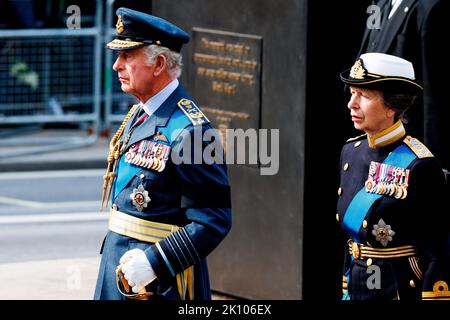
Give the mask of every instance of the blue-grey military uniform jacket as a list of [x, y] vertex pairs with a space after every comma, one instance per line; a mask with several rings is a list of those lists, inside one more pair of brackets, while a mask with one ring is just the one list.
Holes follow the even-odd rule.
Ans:
[[[346, 259], [344, 264], [343, 293], [345, 300], [389, 300], [394, 299], [419, 300], [423, 298], [440, 298], [439, 293], [432, 290], [441, 290], [450, 299], [448, 272], [445, 266], [445, 244], [448, 233], [448, 208], [444, 207], [445, 185], [445, 178], [439, 163], [426, 148], [417, 140], [404, 136], [386, 145], [379, 147], [370, 147], [366, 135], [348, 141], [342, 149], [340, 164], [340, 181], [336, 219], [351, 239], [350, 242], [357, 242], [370, 250], [377, 250], [372, 258], [360, 258], [346, 245]], [[395, 189], [389, 190], [389, 183], [380, 192], [380, 197], [372, 203], [367, 212], [363, 212], [358, 226], [351, 231], [349, 219], [351, 204], [360, 192], [365, 197], [371, 185], [367, 185], [371, 170], [383, 180], [389, 181], [394, 171], [408, 174], [407, 192], [394, 193]], [[398, 170], [393, 166], [377, 167], [375, 163], [382, 163], [400, 146], [413, 155], [413, 160], [406, 166]], [[404, 253], [409, 251], [408, 246], [413, 246], [418, 250], [414, 256], [385, 258], [384, 254], [391, 252]], [[414, 143], [417, 148], [411, 151], [405, 141]], [[400, 152], [399, 159], [404, 156]]]
[[[130, 166], [132, 174], [119, 163], [112, 198], [113, 207], [119, 211], [149, 221], [181, 226], [182, 228], [159, 242], [159, 249], [155, 244], [141, 241], [110, 231], [106, 235], [102, 248], [102, 256], [94, 299], [124, 299], [117, 289], [115, 271], [121, 257], [125, 252], [134, 248], [139, 248], [143, 250], [158, 278], [146, 287], [147, 291], [157, 293], [153, 298], [158, 298], [175, 300], [180, 299], [175, 275], [194, 265], [194, 299], [206, 300], [211, 298], [210, 285], [206, 257], [224, 239], [231, 227], [230, 191], [226, 165], [218, 163], [206, 164], [173, 163], [170, 158], [161, 172], [152, 169]], [[133, 129], [133, 124], [137, 115], [133, 115], [127, 123], [122, 138], [133, 130], [122, 158], [130, 147], [142, 141], [156, 141], [170, 146], [172, 151], [179, 151], [186, 139], [193, 139], [194, 135], [190, 136], [175, 133], [179, 128], [191, 133], [197, 130], [204, 132], [212, 127], [204, 117], [202, 124], [195, 124], [182, 107], [181, 101], [189, 103], [196, 108], [195, 104], [180, 84], [163, 104], [154, 113], [141, 124]], [[140, 212], [129, 197], [140, 184], [144, 187], [151, 200]], [[200, 152], [210, 143], [203, 141]], [[193, 157], [193, 150], [183, 151], [191, 153], [191, 161]]]

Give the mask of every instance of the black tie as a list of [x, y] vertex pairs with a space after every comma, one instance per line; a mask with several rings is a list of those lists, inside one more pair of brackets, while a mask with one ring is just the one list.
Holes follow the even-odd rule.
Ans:
[[141, 122], [137, 123], [141, 117], [145, 114], [145, 111], [143, 107], [142, 106], [138, 112], [137, 116], [133, 119], [133, 125], [132, 123], [131, 128], [135, 128], [133, 127], [137, 126], [143, 122]]
[[387, 22], [390, 12], [392, 8], [392, 0], [388, 0], [384, 6], [382, 11], [381, 22], [381, 28], [383, 28]]

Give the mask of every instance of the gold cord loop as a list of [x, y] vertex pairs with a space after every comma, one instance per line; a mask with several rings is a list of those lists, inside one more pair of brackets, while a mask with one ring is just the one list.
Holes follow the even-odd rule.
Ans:
[[[112, 138], [109, 145], [109, 153], [107, 159], [108, 164], [106, 172], [102, 179], [104, 180], [103, 187], [101, 207], [101, 210], [103, 210], [105, 203], [106, 205], [109, 201], [113, 183], [116, 175], [115, 174], [116, 167], [122, 153], [121, 147], [121, 141], [119, 140], [123, 133], [125, 127], [128, 121], [134, 113], [140, 106], [139, 104], [135, 104], [130, 110], [124, 119], [118, 130]], [[107, 196], [106, 203], [105, 200], [105, 195]]]

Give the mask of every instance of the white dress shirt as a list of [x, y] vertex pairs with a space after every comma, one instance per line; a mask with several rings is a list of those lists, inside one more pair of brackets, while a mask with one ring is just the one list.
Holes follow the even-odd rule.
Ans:
[[178, 87], [179, 83], [178, 79], [174, 79], [173, 81], [168, 84], [168, 85], [155, 95], [153, 96], [144, 103], [143, 108], [146, 113], [150, 116], [162, 105], [165, 101], [175, 90]]
[[391, 0], [392, 5], [391, 10], [389, 14], [388, 19], [390, 19], [394, 14], [402, 2], [404, 0]]

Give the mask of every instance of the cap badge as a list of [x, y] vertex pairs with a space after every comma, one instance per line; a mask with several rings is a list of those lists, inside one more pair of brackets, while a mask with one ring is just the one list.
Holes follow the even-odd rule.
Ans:
[[118, 15], [118, 19], [116, 25], [116, 29], [118, 33], [122, 33], [124, 30], [124, 24], [123, 24], [121, 15]]
[[350, 77], [354, 79], [360, 79], [358, 80], [364, 79], [364, 78], [366, 74], [366, 70], [364, 68], [362, 64], [362, 60], [360, 59], [358, 59], [354, 64], [351, 69], [350, 73]]

